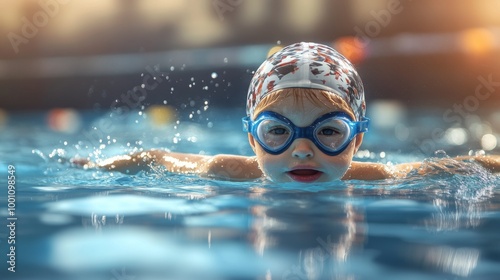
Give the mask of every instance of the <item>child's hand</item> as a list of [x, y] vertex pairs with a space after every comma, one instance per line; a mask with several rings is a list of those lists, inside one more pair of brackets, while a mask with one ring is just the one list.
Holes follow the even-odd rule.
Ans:
[[95, 168], [97, 165], [93, 162], [86, 158], [72, 158], [71, 160], [70, 158], [70, 163], [75, 166], [79, 167], [83, 167], [85, 169], [91, 168]]
[[69, 160], [71, 164], [76, 167], [80, 167], [84, 169], [99, 169], [111, 171], [116, 171], [128, 174], [134, 174], [140, 171], [150, 169], [150, 164], [155, 161], [157, 156], [157, 152], [153, 151], [148, 152], [142, 152], [128, 155], [124, 155], [116, 156], [103, 160], [99, 160], [98, 162], [94, 162], [87, 158], [73, 158]]

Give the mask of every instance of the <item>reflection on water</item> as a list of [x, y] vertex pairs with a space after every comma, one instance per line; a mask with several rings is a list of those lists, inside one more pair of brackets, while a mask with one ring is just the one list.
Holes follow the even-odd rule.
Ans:
[[[376, 263], [396, 270], [407, 269], [411, 271], [420, 271], [427, 280], [433, 272], [438, 272], [463, 277], [470, 276], [478, 265], [481, 249], [475, 248], [476, 244], [467, 244], [468, 234], [467, 229], [476, 230], [477, 234], [481, 234], [481, 220], [491, 206], [490, 198], [495, 197], [491, 185], [499, 182], [496, 177], [480, 173], [470, 177], [439, 177], [410, 182], [406, 185], [394, 185], [392, 189], [386, 186], [387, 182], [365, 188], [348, 184], [345, 188], [321, 191], [312, 197], [330, 201], [328, 209], [318, 210], [322, 204], [315, 204], [309, 193], [302, 193], [303, 200], [292, 200], [297, 207], [290, 207], [286, 212], [281, 212], [281, 207], [261, 208], [251, 213], [260, 217], [264, 217], [263, 210], [273, 213], [272, 219], [267, 214], [265, 220], [273, 222], [254, 224], [253, 228], [261, 238], [252, 240], [260, 254], [265, 254], [264, 248], [280, 245], [288, 241], [286, 235], [278, 234], [284, 228], [291, 230], [299, 224], [309, 229], [306, 235], [300, 235], [294, 242], [297, 261], [284, 271], [280, 279], [353, 279], [360, 277], [370, 277], [371, 273], [381, 273], [381, 267], [356, 268], [357, 264], [365, 262], [373, 257]], [[325, 215], [316, 215], [315, 218], [326, 223], [313, 226], [293, 210], [300, 208]], [[259, 199], [272, 196], [271, 191], [259, 191]], [[304, 240], [302, 236], [308, 236], [310, 240]], [[453, 232], [449, 237], [445, 232]], [[293, 215], [294, 221], [290, 219], [289, 215]], [[377, 245], [378, 240], [383, 246]]]
[[463, 201], [451, 201], [451, 202], [441, 199], [436, 199], [432, 202], [436, 208], [436, 213], [433, 213], [431, 217], [425, 220], [424, 223], [430, 231], [448, 231], [457, 230], [461, 228], [473, 228], [479, 226], [483, 212], [486, 210], [486, 205], [477, 202]]
[[465, 277], [470, 275], [470, 274], [476, 266], [480, 255], [479, 250], [474, 248], [453, 248], [445, 246], [438, 246], [440, 247], [431, 248], [425, 252], [423, 261], [426, 266], [433, 267], [442, 271], [450, 273], [454, 275]]
[[[405, 181], [343, 182], [336, 184], [320, 184], [306, 187], [293, 184], [271, 184], [263, 182], [232, 183], [172, 175], [167, 182], [162, 178], [150, 177], [145, 173], [123, 179], [119, 176], [103, 178], [100, 183], [117, 182], [121, 184], [101, 187], [80, 182], [80, 185], [45, 185], [33, 187], [21, 180], [21, 201], [29, 199], [28, 194], [35, 194], [40, 198], [23, 211], [25, 227], [30, 230], [19, 232], [25, 242], [19, 253], [30, 257], [23, 258], [22, 265], [48, 268], [56, 275], [46, 274], [49, 279], [64, 279], [76, 275], [93, 275], [91, 279], [111, 279], [113, 272], [124, 270], [138, 279], [159, 279], [155, 275], [171, 275], [187, 279], [220, 279], [221, 274], [228, 278], [271, 279], [400, 279], [405, 275], [413, 275], [418, 279], [439, 279], [444, 275], [460, 277], [489, 275], [500, 249], [488, 246], [498, 241], [500, 199], [492, 185], [498, 185], [498, 178], [484, 174], [429, 177]], [[180, 186], [171, 182], [184, 182]]]

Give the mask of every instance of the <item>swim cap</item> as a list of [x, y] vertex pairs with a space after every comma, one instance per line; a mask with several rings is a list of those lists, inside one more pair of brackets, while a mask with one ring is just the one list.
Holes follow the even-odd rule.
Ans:
[[332, 48], [322, 44], [302, 42], [287, 46], [274, 54], [264, 61], [255, 73], [251, 81], [248, 92], [246, 112], [248, 116], [252, 116], [256, 107], [263, 98], [275, 90], [289, 88], [308, 88], [325, 90], [332, 93], [343, 99], [349, 105], [358, 121], [364, 117], [366, 108], [364, 96], [364, 90], [361, 79], [351, 63], [343, 56]]

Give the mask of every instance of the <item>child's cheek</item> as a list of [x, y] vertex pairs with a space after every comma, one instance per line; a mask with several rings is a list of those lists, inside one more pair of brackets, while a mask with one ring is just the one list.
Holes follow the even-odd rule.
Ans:
[[340, 179], [344, 176], [348, 169], [350, 165], [350, 162], [346, 163], [344, 162], [341, 164], [337, 164], [336, 167], [337, 167], [334, 171], [333, 176], [332, 176], [334, 180]]
[[350, 145], [348, 149], [347, 149], [342, 153], [336, 156], [329, 159], [329, 165], [333, 166], [335, 169], [334, 176], [338, 178], [341, 178], [346, 173], [350, 166], [352, 161], [353, 153], [353, 145]]
[[258, 156], [258, 161], [260, 169], [261, 169], [265, 176], [269, 178], [274, 181], [275, 180], [279, 177], [280, 171], [286, 168], [286, 166], [284, 166], [282, 161], [281, 161], [279, 156], [276, 156], [267, 154], [259, 157]]

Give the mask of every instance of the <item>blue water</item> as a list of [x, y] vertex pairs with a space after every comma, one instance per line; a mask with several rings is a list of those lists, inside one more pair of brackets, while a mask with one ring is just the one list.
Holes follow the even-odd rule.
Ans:
[[[160, 168], [134, 175], [80, 169], [66, 164], [65, 159], [73, 157], [89, 157], [95, 160], [123, 153], [161, 147], [182, 152], [251, 154], [245, 135], [241, 132], [238, 112], [205, 112], [202, 118], [194, 120], [186, 117], [179, 122], [160, 127], [150, 125], [146, 116], [135, 113], [118, 120], [106, 113], [93, 112], [82, 115], [82, 124], [76, 133], [70, 134], [51, 131], [45, 125], [46, 113], [39, 113], [11, 115], [0, 136], [0, 226], [0, 279], [137, 279], [485, 279], [497, 279], [500, 274], [500, 178], [472, 164], [464, 164], [461, 174], [442, 173], [424, 177], [414, 174], [405, 180], [348, 181], [309, 185], [275, 184], [262, 180], [247, 182], [227, 182], [166, 173]], [[413, 160], [423, 160], [428, 156], [412, 151], [409, 144], [388, 140], [374, 130], [363, 146], [364, 152], [356, 159], [395, 163]], [[16, 190], [15, 273], [7, 270], [8, 239], [7, 172], [9, 164], [16, 169]], [[105, 129], [103, 120], [112, 120], [113, 125]]]

